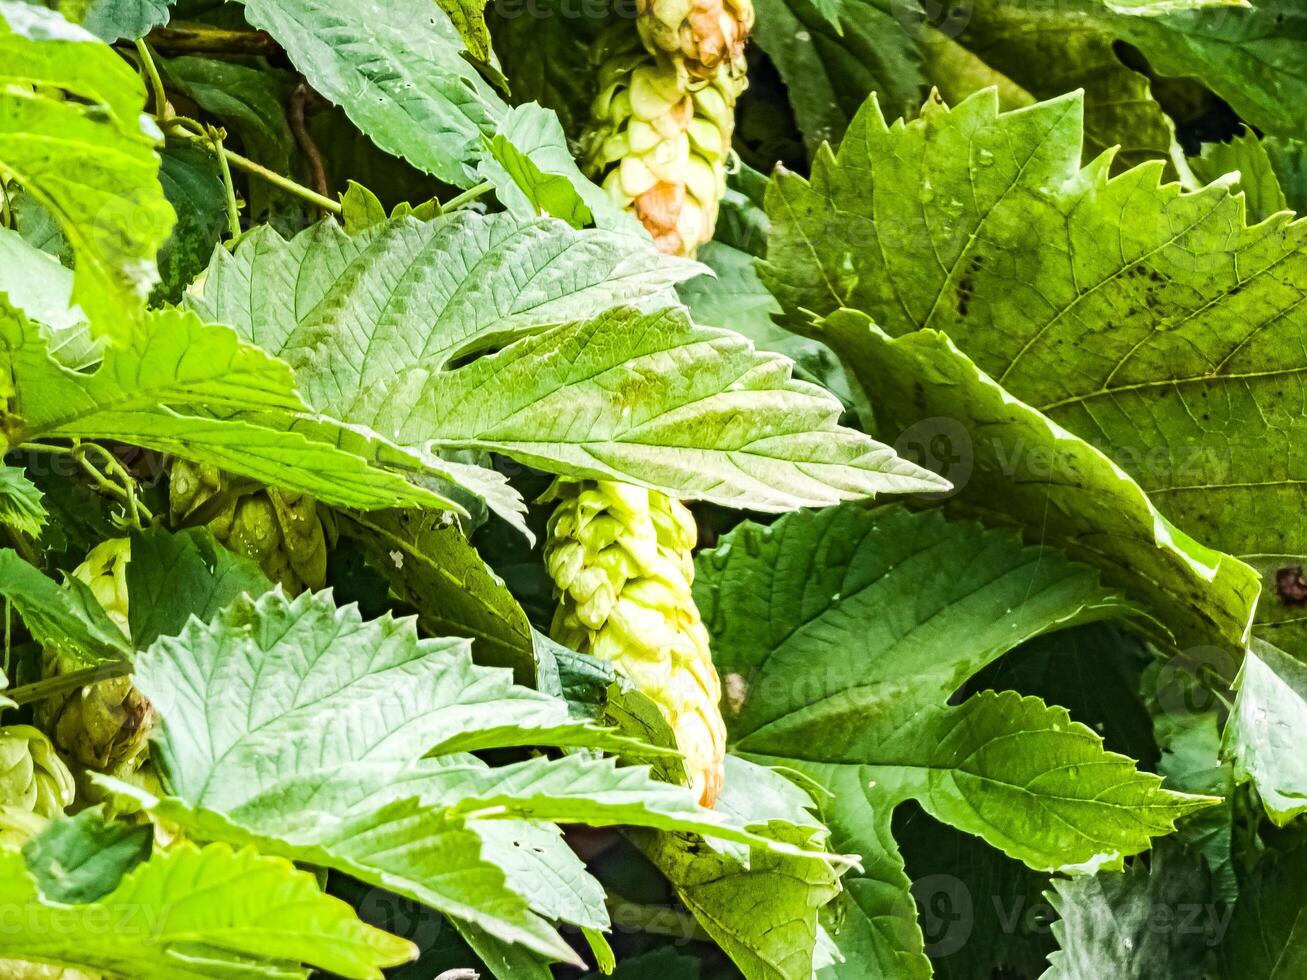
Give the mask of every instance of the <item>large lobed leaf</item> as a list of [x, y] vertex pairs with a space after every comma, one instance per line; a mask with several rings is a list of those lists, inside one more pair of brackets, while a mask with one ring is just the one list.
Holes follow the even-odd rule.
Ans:
[[103, 882], [79, 902], [69, 895], [56, 898], [40, 890], [41, 870], [52, 861], [74, 875], [83, 875], [88, 857], [86, 836], [58, 825], [23, 852], [0, 851], [0, 897], [14, 922], [0, 937], [0, 954], [57, 965], [71, 965], [149, 980], [184, 980], [307, 977], [301, 961], [357, 980], [381, 980], [381, 968], [405, 962], [414, 956], [412, 944], [361, 923], [346, 903], [321, 893], [312, 874], [297, 869], [288, 861], [217, 843], [202, 848], [185, 841], [129, 869], [109, 867], [101, 850], [99, 877], [117, 878], [109, 888]]
[[[523, 947], [516, 954], [573, 962], [576, 957], [543, 916], [563, 916], [590, 927], [607, 925], [602, 907], [563, 901], [542, 889], [540, 862], [511, 854], [524, 841], [559, 856], [553, 820], [603, 825], [625, 823], [710, 836], [739, 845], [798, 855], [811, 849], [757, 833], [732, 816], [700, 809], [687, 789], [653, 780], [646, 768], [616, 766], [590, 754], [542, 757], [492, 769], [469, 751], [541, 744], [626, 749], [632, 740], [570, 719], [566, 702], [513, 684], [509, 670], [473, 666], [467, 639], [418, 639], [412, 619], [363, 621], [354, 607], [336, 609], [328, 593], [302, 595], [292, 601], [275, 591], [256, 599], [240, 598], [207, 626], [194, 619], [178, 637], [163, 637], [137, 658], [134, 680], [161, 716], [152, 757], [171, 796], [161, 798], [110, 780], [114, 788], [202, 837], [256, 845], [262, 851], [331, 868], [428, 904], [453, 919], [477, 949], [496, 943]], [[553, 857], [554, 875], [573, 879], [577, 899], [600, 896], [577, 863]]]
[[207, 318], [232, 324], [245, 339], [288, 359], [309, 402], [318, 410], [381, 436], [416, 467], [438, 464], [432, 450], [489, 449], [568, 476], [625, 480], [680, 496], [774, 511], [885, 492], [939, 489], [943, 483], [862, 434], [838, 427], [839, 402], [816, 387], [792, 380], [787, 358], [759, 353], [739, 336], [695, 327], [672, 303], [670, 287], [698, 267], [660, 257], [647, 239], [610, 231], [578, 231], [558, 221], [458, 214], [425, 223], [403, 218], [348, 237], [333, 224], [322, 224], [286, 242], [272, 233], [250, 235], [232, 256], [220, 251], [191, 303]]
[[1161, 790], [1159, 777], [1137, 772], [1129, 758], [1104, 751], [1096, 733], [1069, 720], [1066, 711], [1017, 694], [984, 692], [949, 708], [948, 699], [975, 672], [1029, 637], [1063, 626], [1119, 615], [1128, 607], [1099, 583], [1093, 571], [1045, 550], [1023, 547], [1013, 534], [893, 507], [868, 512], [849, 506], [788, 516], [766, 529], [743, 524], [697, 562], [696, 595], [714, 636], [714, 655], [729, 695], [724, 706], [733, 749], [751, 759], [799, 769], [833, 792], [827, 813], [834, 849], [860, 854], [865, 871], [844, 876], [848, 899], [836, 940], [849, 968], [872, 975], [929, 976], [890, 822], [894, 806], [912, 797], [939, 819], [976, 835], [1034, 868], [1098, 867], [1148, 846], [1150, 837], [1169, 832], [1175, 819], [1208, 801]]
[[[7, 403], [0, 436], [6, 450], [39, 439], [108, 439], [217, 465], [259, 481], [310, 494], [339, 506], [370, 508], [394, 506], [457, 506], [442, 495], [368, 464], [364, 457], [284, 429], [305, 408], [286, 363], [239, 339], [229, 328], [201, 323], [195, 314], [174, 310], [148, 312], [128, 345], [108, 349], [94, 373], [72, 370], [53, 358], [49, 336], [0, 299], [0, 360], [8, 379]], [[269, 426], [246, 421], [232, 413], [257, 413]]]
[[[924, 328], [942, 331], [989, 377], [1027, 404], [1116, 460], [1176, 523], [1192, 534], [1272, 572], [1279, 556], [1307, 553], [1296, 511], [1304, 420], [1294, 397], [1304, 369], [1295, 335], [1303, 329], [1307, 226], [1283, 214], [1247, 227], [1242, 198], [1221, 182], [1192, 194], [1159, 182], [1161, 164], [1146, 164], [1109, 179], [1110, 153], [1080, 168], [1081, 98], [1076, 94], [1001, 115], [991, 94], [980, 94], [952, 110], [934, 104], [913, 124], [887, 126], [872, 104], [860, 115], [838, 153], [820, 156], [811, 183], [784, 175], [772, 186], [771, 207], [776, 228], [765, 272], [787, 309], [827, 313], [846, 305], [870, 314], [891, 338]], [[1180, 646], [1213, 642], [1237, 650], [1244, 640], [1256, 582], [1248, 569], [1225, 557], [1217, 568], [1197, 562], [1198, 579], [1212, 583], [1212, 629], [1177, 635]], [[833, 343], [857, 344], [866, 326], [845, 319], [846, 330], [823, 334]], [[898, 409], [901, 424], [935, 414], [928, 404]], [[1183, 598], [1199, 583], [1173, 575], [1167, 588]], [[991, 442], [964, 413], [959, 420], [979, 446]], [[1264, 618], [1271, 624], [1292, 612], [1267, 601]], [[1052, 509], [1062, 509], [1061, 489], [1052, 485], [1047, 498]], [[997, 444], [1009, 459], [1026, 446]], [[1010, 515], [1033, 528], [1039, 514]], [[1012, 510], [992, 498], [975, 502]], [[1140, 525], [1135, 539], [1153, 534]]]
[[[57, 219], [77, 258], [73, 297], [100, 332], [122, 339], [142, 309], [147, 292], [157, 278], [154, 259], [174, 220], [159, 183], [158, 129], [144, 113], [144, 86], [128, 64], [96, 36], [39, 5], [6, 0], [0, 4], [0, 172], [18, 184]], [[62, 98], [59, 90], [77, 98]]]
[[295, 66], [318, 92], [342, 107], [353, 122], [381, 148], [450, 183], [468, 187], [476, 181], [473, 164], [482, 152], [482, 136], [490, 137], [509, 108], [462, 55], [463, 42], [441, 6], [421, 0], [357, 0], [346, 5], [325, 0], [243, 0], [246, 17], [253, 26], [266, 30], [283, 45]]

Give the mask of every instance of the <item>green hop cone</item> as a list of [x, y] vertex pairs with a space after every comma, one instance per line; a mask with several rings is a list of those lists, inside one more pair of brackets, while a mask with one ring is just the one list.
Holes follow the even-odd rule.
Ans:
[[172, 464], [170, 486], [170, 512], [174, 523], [204, 517], [210, 530], [228, 548], [257, 562], [272, 581], [280, 583], [289, 595], [324, 587], [329, 548], [334, 541], [334, 527], [329, 510], [308, 496], [253, 484], [243, 484], [210, 465], [177, 460]]
[[711, 659], [708, 636], [694, 602], [692, 549], [698, 533], [692, 516], [682, 503], [659, 493], [616, 482], [567, 481], [557, 479], [541, 500], [558, 502], [549, 522], [544, 557], [560, 598], [550, 633], [568, 647], [614, 662], [642, 691], [658, 704], [675, 733], [694, 790], [705, 805], [712, 806], [722, 783], [726, 732], [720, 711], [720, 683]]
[[63, 814], [66, 807], [72, 804], [75, 794], [74, 777], [57, 753], [49, 738], [37, 728], [27, 725], [0, 727], [0, 842], [7, 846], [19, 845], [44, 826], [44, 822]]
[[698, 78], [711, 78], [723, 67], [740, 77], [745, 71], [744, 50], [754, 22], [754, 9], [751, 0], [637, 0], [637, 26], [641, 39], [649, 51], [666, 54], [684, 66], [689, 75]]
[[[36, 721], [50, 733], [56, 745], [83, 766], [109, 772], [132, 767], [142, 758], [155, 714], [149, 702], [125, 676], [91, 683], [73, 692], [41, 701], [36, 710]], [[73, 572], [73, 577], [85, 583], [112, 620], [128, 636], [128, 598], [126, 568], [130, 560], [130, 538], [109, 539], [96, 546]], [[59, 650], [47, 650], [43, 657], [44, 675], [53, 676], [80, 668], [82, 664], [64, 657]]]
[[72, 968], [13, 960], [0, 960], [0, 976], [8, 980], [97, 980], [102, 975], [89, 973]]
[[582, 140], [583, 162], [587, 171], [619, 205], [634, 212], [664, 253], [691, 256], [712, 237], [720, 201], [725, 192], [726, 170], [734, 122], [734, 107], [745, 81], [723, 64], [707, 78], [695, 79], [675, 60], [647, 53], [623, 24], [601, 36], [592, 52], [598, 64], [600, 90], [591, 107], [591, 120]]

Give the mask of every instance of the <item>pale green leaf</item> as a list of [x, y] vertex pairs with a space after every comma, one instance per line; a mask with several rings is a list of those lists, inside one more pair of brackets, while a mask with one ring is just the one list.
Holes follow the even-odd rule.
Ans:
[[[0, 173], [15, 182], [56, 217], [77, 258], [73, 297], [100, 332], [122, 339], [126, 336], [158, 274], [153, 261], [174, 220], [158, 180], [158, 128], [143, 114], [144, 88], [132, 68], [101, 40], [43, 7], [7, 0], [0, 5], [0, 81], [7, 84], [0, 98]], [[56, 98], [48, 89], [62, 89], [87, 101]]]
[[[641, 825], [694, 833], [784, 853], [795, 849], [696, 805], [688, 789], [654, 781], [647, 770], [579, 754], [491, 768], [463, 752], [523, 745], [572, 745], [623, 749], [633, 744], [602, 729], [571, 721], [565, 701], [513, 685], [509, 671], [472, 665], [467, 639], [418, 639], [412, 619], [363, 621], [353, 606], [337, 610], [326, 593], [289, 599], [274, 591], [254, 600], [243, 596], [207, 625], [193, 619], [180, 636], [162, 638], [136, 658], [135, 682], [160, 714], [152, 758], [172, 796], [160, 798], [111, 780], [110, 788], [202, 836], [257, 845], [262, 851], [332, 868], [432, 906], [452, 918], [550, 959], [572, 961], [575, 956], [540, 915], [561, 913], [588, 926], [602, 924], [602, 910], [580, 909], [560, 897], [529, 904], [540, 870], [527, 861], [500, 863], [493, 858], [522, 831], [521, 820]], [[575, 899], [597, 895], [576, 866], [556, 869], [574, 880]], [[477, 827], [482, 820], [509, 820], [506, 829], [483, 839]]]
[[491, 136], [508, 107], [462, 55], [463, 42], [445, 12], [437, 4], [404, 0], [363, 0], [345, 5], [324, 0], [244, 0], [246, 17], [253, 26], [270, 32], [285, 48], [291, 60], [316, 91], [343, 108], [355, 125], [380, 148], [449, 183], [467, 187], [476, 182], [474, 163], [482, 151], [481, 138]]
[[431, 378], [421, 396], [398, 384], [385, 394], [383, 413], [393, 417], [422, 397], [422, 422], [399, 430], [396, 440], [411, 444], [424, 437], [440, 446], [498, 451], [538, 467], [572, 476], [622, 480], [687, 497], [772, 512], [885, 493], [939, 490], [944, 482], [862, 434], [839, 426], [840, 402], [818, 387], [792, 379], [789, 359], [760, 352], [737, 334], [695, 327], [679, 309], [648, 314], [620, 310], [521, 340], [465, 367]]
[[[425, 223], [401, 219], [349, 237], [332, 224], [319, 225], [288, 243], [271, 234], [252, 234], [231, 257], [221, 251], [191, 303], [207, 317], [234, 325], [243, 337], [289, 359], [307, 399], [319, 410], [379, 434], [397, 448], [495, 450], [565, 475], [618, 478], [682, 496], [769, 509], [938, 486], [931, 477], [861, 434], [838, 427], [839, 402], [813, 386], [790, 380], [787, 359], [757, 353], [738, 336], [693, 327], [679, 310], [605, 312], [622, 302], [648, 307], [667, 303], [671, 285], [697, 268], [660, 257], [647, 239], [604, 231], [576, 231], [559, 222], [456, 214]], [[426, 464], [443, 466], [466, 484], [467, 477], [427, 455]], [[495, 350], [458, 368], [450, 362]], [[396, 278], [390, 270], [401, 263], [406, 275]]]
[[1307, 810], [1307, 759], [1302, 750], [1302, 727], [1307, 724], [1307, 666], [1270, 644], [1254, 640], [1244, 660], [1236, 685], [1238, 693], [1224, 733], [1224, 749], [1232, 759], [1240, 776], [1251, 778], [1268, 813], [1281, 826]]
[[173, 0], [84, 0], [78, 0], [73, 6], [85, 6], [79, 18], [81, 25], [104, 40], [111, 43], [123, 39], [130, 41], [143, 37], [151, 30], [167, 23]]
[[10, 305], [22, 311], [33, 320], [52, 328], [58, 334], [83, 322], [84, 318], [78, 308], [72, 305], [73, 274], [53, 256], [34, 247], [15, 231], [0, 227], [0, 293], [5, 294]]
[[[764, 276], [790, 313], [803, 307], [823, 314], [844, 305], [866, 312], [892, 337], [927, 327], [943, 332], [1002, 388], [1116, 460], [1166, 515], [1187, 532], [1265, 569], [1279, 555], [1307, 553], [1296, 516], [1302, 458], [1295, 433], [1304, 424], [1293, 394], [1304, 371], [1295, 335], [1303, 323], [1307, 268], [1302, 244], [1307, 228], [1284, 214], [1249, 228], [1242, 197], [1221, 183], [1192, 194], [1159, 182], [1162, 164], [1147, 164], [1108, 179], [1109, 154], [1081, 169], [1082, 101], [1077, 93], [1012, 113], [998, 114], [993, 94], [981, 94], [950, 110], [935, 105], [918, 122], [888, 128], [871, 104], [853, 125], [839, 153], [820, 158], [811, 183], [785, 175], [771, 189], [774, 231]], [[1177, 636], [1178, 644], [1214, 643], [1241, 648], [1251, 596], [1249, 569], [1222, 558], [1220, 570], [1203, 561], [1208, 581], [1225, 571], [1230, 586], [1214, 594], [1222, 610], [1211, 631]], [[1290, 615], [1265, 603], [1267, 620]], [[998, 441], [1008, 459], [1021, 446]], [[978, 506], [1006, 505], [993, 496]]]
[[[0, 355], [14, 385], [3, 435], [7, 447], [37, 439], [110, 439], [205, 462], [260, 481], [311, 494], [329, 503], [348, 507], [455, 506], [443, 496], [368, 464], [364, 458], [302, 435], [232, 418], [212, 416], [213, 411], [261, 413], [283, 423], [305, 408], [286, 364], [239, 338], [227, 327], [202, 324], [194, 314], [174, 310], [150, 311], [129, 347], [109, 348], [95, 373], [76, 372], [54, 361], [46, 338], [23, 317], [0, 304]], [[321, 420], [321, 426], [332, 428], [331, 420]]]
[[724, 706], [732, 746], [748, 758], [796, 769], [814, 778], [834, 795], [825, 812], [835, 850], [860, 854], [865, 871], [846, 874], [842, 924], [833, 937], [847, 961], [840, 969], [903, 977], [930, 976], [900, 859], [889, 829], [894, 806], [914, 797], [933, 812], [1038, 867], [1065, 867], [1115, 861], [1148, 846], [1149, 837], [1169, 831], [1173, 820], [1207, 801], [1162, 791], [1157, 777], [1136, 772], [1129, 759], [1104, 752], [1097, 736], [1034, 699], [989, 693], [948, 708], [949, 697], [975, 672], [1030, 637], [1063, 626], [1120, 615], [1127, 608], [1098, 582], [1095, 572], [1047, 550], [1023, 547], [1014, 534], [891, 506], [868, 512], [849, 506], [786, 516], [769, 528], [743, 524], [697, 561], [696, 597], [714, 638], [714, 657], [730, 697]]
[[489, 143], [488, 154], [479, 164], [480, 174], [495, 184], [496, 193], [507, 209], [527, 219], [544, 214], [560, 218], [578, 229], [592, 224], [603, 229], [640, 233], [640, 226], [629, 213], [616, 205], [606, 193], [582, 174], [574, 159], [558, 117], [552, 112], [532, 103], [513, 108]]
[[305, 977], [300, 961], [349, 977], [381, 980], [381, 967], [403, 963], [413, 956], [412, 944], [360, 923], [348, 905], [319, 891], [313, 875], [295, 869], [288, 861], [212, 843], [202, 849], [183, 841], [134, 868], [112, 891], [90, 904], [65, 905], [40, 894], [18, 851], [0, 852], [0, 893], [19, 926], [0, 935], [0, 954], [32, 960], [103, 970], [144, 980], [210, 980], [214, 978]]

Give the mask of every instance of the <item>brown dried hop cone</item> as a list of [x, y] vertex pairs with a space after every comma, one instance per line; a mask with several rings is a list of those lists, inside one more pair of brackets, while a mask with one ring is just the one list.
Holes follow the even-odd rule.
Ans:
[[336, 532], [329, 510], [310, 497], [256, 484], [242, 484], [213, 466], [177, 460], [172, 465], [170, 481], [170, 513], [175, 523], [212, 509], [212, 513], [205, 513], [208, 528], [226, 547], [257, 562], [272, 581], [280, 583], [289, 595], [324, 586], [328, 553]]
[[624, 24], [600, 37], [593, 51], [598, 64], [600, 91], [592, 104], [592, 119], [582, 140], [583, 164], [619, 205], [634, 212], [664, 253], [691, 256], [712, 237], [719, 202], [725, 191], [726, 169], [734, 120], [734, 105], [746, 82], [723, 63], [708, 78], [694, 79], [677, 59], [648, 53]]
[[[125, 676], [95, 682], [67, 694], [46, 699], [37, 706], [36, 721], [50, 733], [56, 745], [82, 765], [102, 771], [117, 771], [134, 767], [142, 759], [155, 714], [149, 702]], [[71, 574], [87, 585], [108, 615], [127, 636], [129, 604], [125, 569], [130, 560], [130, 538], [110, 539], [96, 546]], [[63, 656], [56, 648], [44, 651], [44, 673], [49, 677], [80, 668], [80, 664]]]
[[720, 684], [711, 659], [708, 637], [692, 597], [693, 567], [691, 553], [697, 534], [694, 519], [682, 503], [659, 493], [616, 482], [558, 480], [541, 499], [558, 503], [550, 519], [545, 550], [547, 566], [560, 598], [551, 631], [556, 640], [574, 649], [614, 662], [662, 711], [674, 731], [695, 791], [706, 806], [712, 805], [722, 784], [726, 732], [719, 708]]
[[690, 75], [697, 78], [712, 78], [722, 66], [739, 76], [745, 74], [744, 50], [754, 22], [754, 9], [751, 0], [637, 0], [637, 25], [640, 36], [648, 50], [667, 54], [683, 64]]

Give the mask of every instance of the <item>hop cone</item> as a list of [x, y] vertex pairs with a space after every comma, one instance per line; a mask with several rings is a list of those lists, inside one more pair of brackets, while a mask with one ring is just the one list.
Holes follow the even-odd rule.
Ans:
[[334, 532], [328, 511], [311, 498], [270, 487], [254, 486], [241, 490], [236, 482], [214, 467], [177, 461], [172, 466], [170, 488], [170, 512], [174, 521], [184, 520], [205, 508], [208, 527], [226, 547], [257, 562], [272, 581], [279, 582], [289, 594], [297, 594], [305, 589], [320, 589], [325, 582], [329, 539]]
[[697, 78], [712, 78], [721, 67], [727, 67], [734, 75], [744, 75], [744, 49], [754, 22], [754, 10], [751, 0], [637, 0], [637, 25], [641, 39], [649, 51], [665, 53], [682, 64], [690, 75]]
[[8, 980], [97, 980], [101, 975], [88, 973], [72, 968], [13, 960], [0, 960], [0, 976]]
[[73, 801], [75, 794], [74, 778], [44, 733], [29, 725], [0, 727], [0, 846], [20, 846], [43, 827], [45, 821], [61, 815]]
[[692, 597], [693, 566], [691, 552], [697, 533], [693, 518], [683, 505], [665, 495], [615, 482], [578, 482], [557, 480], [542, 499], [559, 502], [550, 519], [545, 560], [560, 597], [551, 632], [555, 639], [575, 649], [615, 662], [645, 694], [657, 702], [674, 731], [694, 789], [706, 806], [711, 806], [722, 783], [725, 731], [719, 707], [720, 683], [712, 663], [707, 635]]
[[593, 103], [591, 123], [583, 137], [583, 161], [588, 171], [620, 206], [634, 211], [664, 253], [690, 256], [712, 237], [719, 202], [725, 191], [726, 167], [734, 121], [734, 106], [745, 82], [724, 64], [706, 78], [694, 80], [676, 60], [647, 53], [623, 24], [616, 30], [604, 33], [595, 47], [600, 89]]
[[[84, 766], [113, 772], [133, 765], [141, 758], [154, 717], [153, 708], [126, 676], [95, 682], [65, 696], [46, 699], [37, 707], [37, 721], [51, 734], [56, 745]], [[110, 539], [96, 546], [72, 575], [87, 585], [114, 623], [127, 635], [129, 607], [125, 568], [130, 560], [130, 538]], [[45, 650], [44, 665], [46, 676], [54, 676], [81, 666], [64, 658], [58, 650]]]

